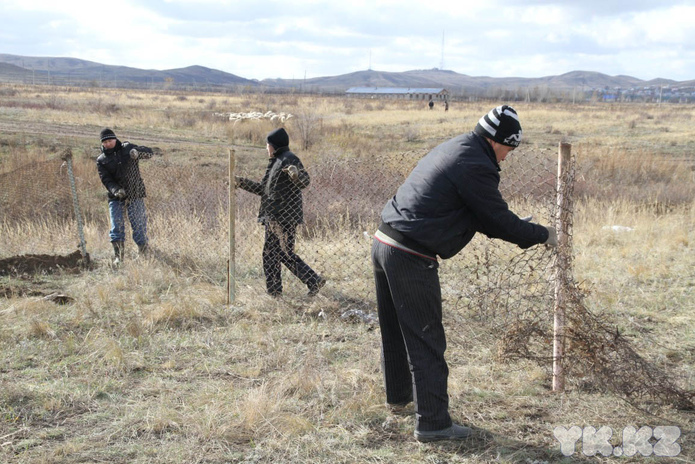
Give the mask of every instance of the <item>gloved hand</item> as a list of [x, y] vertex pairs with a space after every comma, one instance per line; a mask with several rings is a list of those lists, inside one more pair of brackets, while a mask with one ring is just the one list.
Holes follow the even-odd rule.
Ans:
[[557, 247], [558, 245], [557, 233], [555, 228], [551, 226], [545, 226], [548, 231], [548, 239], [543, 243], [545, 244], [553, 247]]
[[528, 216], [519, 218], [523, 221], [528, 222], [530, 222], [533, 218], [533, 216], [531, 215]]
[[295, 181], [298, 177], [298, 168], [294, 165], [289, 165], [289, 166], [283, 169], [283, 171], [287, 172], [287, 173], [291, 180]]
[[139, 152], [134, 148], [129, 151], [130, 157], [130, 158], [134, 160], [138, 159], [139, 155]]
[[119, 188], [114, 194], [115, 197], [120, 200], [125, 199], [127, 195], [124, 189], [123, 188]]

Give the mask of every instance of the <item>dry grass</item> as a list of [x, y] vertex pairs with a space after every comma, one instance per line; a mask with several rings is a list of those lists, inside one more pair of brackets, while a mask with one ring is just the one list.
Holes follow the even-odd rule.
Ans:
[[[557, 426], [611, 426], [616, 433], [629, 425], [680, 425], [681, 462], [694, 460], [693, 413], [651, 404], [639, 410], [618, 399], [576, 386], [563, 395], [550, 393], [548, 371], [526, 360], [503, 364], [496, 360], [497, 335], [487, 323], [462, 312], [453, 299], [456, 289], [445, 288], [445, 322], [449, 336], [450, 390], [453, 417], [476, 427], [476, 437], [467, 444], [419, 445], [412, 438], [413, 418], [390, 415], [385, 409], [379, 361], [379, 335], [373, 326], [341, 319], [351, 293], [370, 291], [371, 277], [363, 232], [375, 229], [368, 213], [372, 201], [341, 206], [332, 200], [366, 190], [360, 178], [374, 191], [384, 165], [369, 166], [377, 154], [397, 160], [392, 167], [407, 172], [409, 163], [438, 142], [472, 127], [491, 103], [453, 103], [448, 113], [411, 103], [274, 95], [189, 95], [159, 92], [18, 87], [0, 103], [0, 124], [20, 123], [31, 129], [0, 135], [0, 173], [13, 172], [24, 164], [49, 158], [70, 144], [87, 214], [86, 239], [99, 267], [79, 275], [0, 277], [0, 287], [14, 289], [0, 304], [0, 461], [11, 463], [127, 462], [132, 463], [395, 462], [557, 462], [563, 459], [552, 431]], [[695, 289], [693, 151], [692, 106], [548, 105], [516, 103], [530, 148], [555, 150], [560, 139], [572, 141], [580, 171], [574, 232], [576, 276], [589, 293], [586, 302], [592, 310], [609, 315], [646, 358], [674, 369], [682, 386], [695, 389], [695, 347], [692, 342]], [[227, 243], [224, 206], [227, 147], [234, 139], [239, 171], [259, 179], [264, 167], [263, 136], [272, 127], [264, 123], [242, 129], [210, 116], [214, 112], [269, 110], [316, 116], [304, 120], [309, 149], [298, 151], [305, 165], [316, 169], [311, 197], [327, 200], [336, 216], [328, 223], [313, 217], [297, 242], [300, 254], [341, 286], [329, 284], [316, 299], [302, 298], [296, 281], [288, 281], [288, 296], [276, 300], [265, 296], [259, 265], [262, 230], [254, 220], [258, 199], [241, 194], [237, 235], [239, 284], [236, 304], [227, 308], [224, 280]], [[104, 197], [93, 170], [96, 133], [107, 125], [135, 141], [161, 146], [166, 155], [145, 165], [152, 184], [150, 223], [155, 255], [138, 259], [130, 247], [124, 266], [111, 270]], [[55, 253], [74, 250], [74, 235], [64, 238], [68, 223], [61, 217], [39, 221], [0, 221], [0, 257], [26, 253]], [[41, 297], [58, 290], [76, 301], [60, 306]], [[442, 264], [442, 279], [458, 271], [458, 261]], [[363, 271], [357, 279], [344, 268], [347, 261]], [[342, 160], [341, 169], [323, 162], [326, 158]], [[631, 231], [612, 230], [611, 226], [629, 226]], [[644, 463], [644, 456], [623, 459]]]

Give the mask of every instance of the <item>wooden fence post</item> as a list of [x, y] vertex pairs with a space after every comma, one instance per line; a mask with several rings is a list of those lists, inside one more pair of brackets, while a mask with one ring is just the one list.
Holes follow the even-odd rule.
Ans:
[[558, 162], [556, 227], [558, 242], [555, 265], [555, 295], [553, 345], [553, 376], [552, 389], [556, 392], [564, 392], [565, 384], [564, 362], [565, 334], [565, 314], [567, 303], [567, 289], [571, 260], [570, 238], [571, 218], [572, 211], [571, 206], [572, 174], [571, 144], [560, 142], [559, 147]]
[[84, 263], [88, 264], [89, 260], [89, 256], [86, 249], [86, 242], [84, 234], [84, 229], [82, 219], [81, 212], [77, 195], [76, 186], [73, 169], [73, 159], [71, 149], [69, 148], [62, 153], [61, 157], [66, 163], [72, 198], [74, 211], [78, 229], [79, 247]]
[[236, 285], [235, 276], [235, 218], [236, 212], [235, 189], [235, 151], [232, 149], [229, 150], [229, 190], [228, 213], [229, 251], [227, 266], [227, 304], [230, 305], [234, 303], [235, 299], [235, 289]]

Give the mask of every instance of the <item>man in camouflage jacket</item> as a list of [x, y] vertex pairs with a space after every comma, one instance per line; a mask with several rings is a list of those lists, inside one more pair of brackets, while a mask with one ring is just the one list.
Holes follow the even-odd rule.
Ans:
[[264, 177], [258, 182], [242, 177], [235, 177], [236, 186], [251, 193], [261, 196], [261, 202], [258, 219], [265, 227], [265, 241], [263, 251], [263, 266], [268, 294], [279, 297], [282, 293], [281, 264], [283, 264], [308, 287], [310, 296], [316, 295], [326, 281], [314, 271], [294, 252], [296, 227], [303, 222], [303, 203], [301, 190], [309, 186], [310, 178], [300, 160], [289, 148], [289, 136], [283, 127], [271, 132], [267, 137], [267, 149], [269, 160]]

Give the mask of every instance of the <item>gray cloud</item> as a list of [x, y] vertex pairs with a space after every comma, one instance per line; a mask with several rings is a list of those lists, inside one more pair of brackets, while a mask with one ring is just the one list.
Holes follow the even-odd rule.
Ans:
[[68, 56], [106, 63], [160, 69], [168, 69], [198, 64], [253, 78], [331, 75], [366, 69], [371, 64], [373, 69], [396, 71], [440, 67], [443, 37], [444, 68], [471, 75], [519, 76], [530, 77], [563, 73], [577, 69], [593, 70], [610, 74], [626, 74], [645, 79], [663, 77], [681, 80], [692, 79], [695, 71], [692, 58], [695, 41], [695, 29], [686, 24], [688, 2], [636, 0], [629, 4], [616, 1], [565, 2], [544, 0], [499, 1], [491, 10], [487, 4], [455, 4], [445, 9], [439, 0], [427, 4], [420, 2], [345, 4], [266, 1], [252, 2], [173, 2], [113, 0], [113, 12], [131, 15], [121, 19], [140, 32], [142, 40], [135, 35], [104, 34], [99, 15], [91, 16], [61, 4], [25, 12], [22, 4], [9, 1], [0, 5], [4, 26], [0, 33], [1, 52], [37, 56]]
[[518, 7], [529, 6], [555, 6], [568, 10], [577, 19], [585, 19], [591, 17], [620, 16], [629, 15], [638, 12], [642, 12], [656, 10], [662, 10], [669, 7], [685, 4], [682, 0], [661, 0], [657, 2], [653, 0], [633, 0], [629, 1], [621, 0], [587, 0], [567, 2], [568, 1], [548, 0], [520, 0], [514, 3]]

